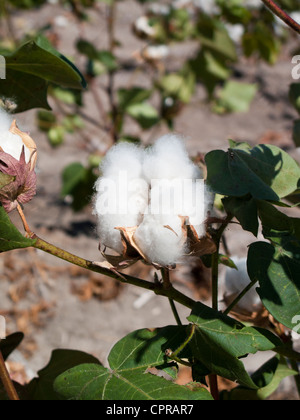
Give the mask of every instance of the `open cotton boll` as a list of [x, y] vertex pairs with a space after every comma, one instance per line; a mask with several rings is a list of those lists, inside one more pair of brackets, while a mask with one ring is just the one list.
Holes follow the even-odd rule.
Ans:
[[143, 165], [142, 167], [143, 157], [143, 150], [135, 145], [128, 143], [120, 143], [112, 148], [107, 154], [101, 165], [101, 169], [104, 177], [110, 178], [118, 176], [121, 172], [126, 172], [128, 179], [137, 179], [142, 177]]
[[181, 227], [181, 221], [178, 216], [178, 221], [173, 219], [168, 221], [168, 224], [173, 230], [163, 225], [159, 216], [150, 215], [145, 215], [145, 216], [143, 221], [136, 231], [134, 237], [136, 243], [148, 260], [148, 261], [165, 266], [173, 265], [180, 262], [184, 252], [184, 248], [182, 244], [182, 235], [176, 233]]
[[98, 229], [101, 245], [105, 246], [112, 249], [121, 254], [123, 251], [123, 245], [120, 232], [116, 228], [120, 227], [124, 228], [135, 227], [139, 225], [142, 221], [144, 212], [148, 205], [148, 193], [149, 189], [148, 185], [141, 176], [142, 174], [142, 161], [143, 151], [134, 145], [127, 143], [121, 143], [110, 150], [107, 154], [101, 166], [103, 177], [98, 180], [96, 184], [96, 195], [94, 205], [94, 212], [98, 217]]
[[[105, 246], [112, 249], [121, 254], [123, 250], [123, 245], [120, 233], [116, 228], [121, 227], [126, 228], [139, 226], [143, 218], [143, 214], [148, 204], [148, 194], [143, 193], [143, 191], [132, 193], [126, 192], [126, 194], [116, 192], [113, 188], [109, 189], [105, 192], [101, 192], [101, 181], [98, 184], [98, 193], [95, 201], [94, 212], [98, 217], [98, 231], [101, 245]], [[121, 203], [121, 200], [126, 200], [126, 203]], [[102, 185], [104, 181], [102, 180]]]
[[145, 178], [149, 181], [157, 179], [174, 179], [178, 178], [187, 179], [193, 179], [201, 176], [201, 172], [197, 166], [191, 161], [183, 141], [179, 136], [173, 135], [167, 135], [162, 137], [155, 143], [153, 147], [146, 151], [143, 165]]
[[[247, 268], [247, 258], [239, 258], [233, 257], [232, 259], [236, 265], [238, 271], [234, 269], [228, 268], [226, 269], [225, 282], [225, 296], [237, 296], [248, 286], [251, 281], [248, 275]], [[238, 307], [251, 313], [256, 312], [262, 308], [262, 304], [258, 294], [253, 286], [247, 293], [240, 301], [238, 304]]]
[[155, 185], [151, 191], [151, 202], [143, 221], [136, 231], [134, 237], [136, 243], [148, 260], [154, 263], [159, 264], [164, 266], [173, 265], [179, 262], [184, 253], [183, 237], [182, 224], [182, 220], [176, 212], [176, 205], [174, 208], [174, 191], [172, 187], [162, 189], [160, 185]]
[[30, 159], [31, 153], [29, 149], [25, 146], [20, 136], [14, 134], [9, 131], [13, 120], [6, 112], [0, 109], [0, 146], [4, 152], [10, 155], [19, 161], [22, 151], [24, 145], [25, 152], [25, 160], [27, 164]]

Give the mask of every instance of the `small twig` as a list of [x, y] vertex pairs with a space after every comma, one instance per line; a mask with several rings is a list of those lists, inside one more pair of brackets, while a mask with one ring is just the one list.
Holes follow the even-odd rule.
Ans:
[[19, 214], [23, 224], [24, 228], [24, 229], [29, 236], [29, 238], [32, 234], [32, 232], [28, 224], [26, 219], [22, 208], [20, 204], [18, 202], [17, 209], [17, 210]]
[[218, 378], [216, 374], [210, 374], [209, 377], [210, 391], [215, 401], [218, 401], [219, 399], [218, 379]]
[[300, 34], [300, 25], [285, 12], [272, 0], [262, 0], [266, 7], [270, 9], [273, 13], [288, 25], [288, 26], [299, 34]]
[[183, 325], [178, 313], [177, 309], [173, 300], [169, 298], [169, 302], [174, 316], [177, 323], [177, 325], [181, 326]]
[[240, 301], [246, 294], [247, 292], [251, 290], [251, 288], [259, 281], [256, 279], [248, 284], [245, 288], [228, 307], [223, 313], [225, 314], [223, 315], [228, 315], [233, 309]]
[[11, 379], [1, 352], [0, 350], [0, 378], [2, 382], [6, 392], [8, 396], [11, 401], [19, 401], [20, 399], [18, 395]]
[[[166, 290], [170, 290], [168, 289], [172, 288], [172, 284], [170, 280], [170, 273], [168, 269], [166, 268], [165, 268], [161, 270], [163, 282], [163, 288]], [[169, 302], [175, 319], [177, 323], [177, 325], [181, 326], [182, 324], [176, 307], [174, 301], [170, 298], [169, 297]]]

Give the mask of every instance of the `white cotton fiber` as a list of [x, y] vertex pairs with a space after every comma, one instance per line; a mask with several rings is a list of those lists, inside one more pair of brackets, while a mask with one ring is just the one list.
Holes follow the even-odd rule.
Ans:
[[181, 225], [181, 221], [179, 217], [177, 217], [177, 221], [173, 216], [172, 220], [168, 220], [168, 227], [161, 222], [163, 221], [159, 216], [145, 215], [144, 220], [138, 228], [134, 236], [135, 241], [149, 261], [165, 266], [173, 265], [179, 262], [182, 258], [184, 251], [184, 247], [182, 243], [182, 234], [180, 234]]
[[103, 177], [96, 182], [96, 194], [94, 212], [98, 215], [100, 240], [101, 244], [116, 251], [121, 254], [124, 250], [120, 233], [115, 227], [130, 228], [137, 227], [134, 237], [136, 244], [148, 261], [165, 266], [173, 265], [179, 262], [188, 251], [182, 227], [182, 217], [189, 217], [200, 238], [205, 235], [205, 227], [204, 222], [207, 216], [208, 202], [208, 195], [199, 169], [190, 159], [182, 138], [175, 135], [168, 135], [161, 138], [151, 147], [145, 150], [129, 143], [121, 143], [111, 149], [106, 156], [101, 166]]
[[123, 252], [123, 246], [120, 233], [116, 228], [121, 227], [126, 228], [138, 226], [141, 222], [143, 218], [143, 214], [148, 205], [148, 184], [141, 178], [142, 172], [142, 150], [132, 144], [126, 143], [122, 143], [110, 150], [106, 156], [101, 166], [103, 177], [98, 180], [96, 184], [96, 195], [94, 213], [98, 215], [98, 229], [101, 245], [108, 247], [119, 253]]
[[129, 179], [137, 179], [141, 177], [143, 169], [142, 165], [143, 159], [143, 150], [137, 146], [130, 143], [123, 142], [117, 145], [110, 149], [101, 165], [101, 169], [103, 176], [108, 178], [113, 177], [117, 177], [121, 172], [125, 171]]
[[10, 155], [19, 161], [23, 147], [24, 145], [25, 151], [25, 159], [27, 163], [29, 162], [31, 153], [29, 149], [25, 146], [21, 138], [17, 135], [13, 134], [9, 131], [13, 120], [6, 112], [0, 109], [0, 146], [4, 152]]
[[191, 179], [202, 176], [198, 167], [191, 161], [189, 157], [183, 141], [179, 136], [173, 135], [166, 135], [159, 139], [154, 145], [154, 146], [146, 151], [144, 161], [144, 175], [150, 184], [152, 180], [161, 179], [168, 179], [170, 180], [178, 178], [185, 179]]
[[[228, 268], [226, 269], [225, 282], [225, 296], [237, 296], [248, 286], [251, 281], [248, 274], [247, 269], [247, 258], [241, 258], [233, 257], [232, 259], [236, 265], [238, 271], [234, 269]], [[249, 312], [256, 312], [262, 308], [262, 304], [258, 294], [256, 291], [254, 286], [247, 293], [239, 302], [238, 307]]]

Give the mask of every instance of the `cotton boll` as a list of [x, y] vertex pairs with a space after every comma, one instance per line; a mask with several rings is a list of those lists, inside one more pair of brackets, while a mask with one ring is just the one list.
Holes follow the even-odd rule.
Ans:
[[105, 246], [114, 250], [121, 254], [123, 250], [123, 245], [120, 232], [115, 229], [119, 227], [128, 228], [138, 226], [142, 221], [144, 212], [148, 205], [149, 188], [144, 179], [140, 177], [142, 173], [142, 157], [143, 151], [135, 146], [128, 143], [121, 143], [110, 150], [106, 156], [101, 166], [102, 171], [104, 176], [97, 181], [96, 186], [96, 194], [94, 208], [94, 212], [98, 217], [100, 243]]
[[180, 220], [178, 217], [178, 222], [173, 219], [169, 221], [173, 230], [165, 226], [160, 222], [162, 221], [160, 217], [151, 215], [146, 215], [143, 221], [136, 231], [134, 237], [136, 243], [148, 260], [154, 263], [166, 266], [173, 265], [179, 262], [184, 252], [182, 241], [182, 235], [179, 235], [174, 231], [179, 230]]
[[112, 148], [107, 154], [101, 165], [101, 169], [105, 177], [109, 178], [118, 176], [121, 172], [126, 172], [128, 179], [134, 179], [141, 178], [142, 174], [143, 150], [139, 148], [139, 147], [129, 143], [120, 143]]
[[150, 182], [156, 179], [169, 179], [169, 180], [178, 178], [187, 179], [193, 179], [201, 176], [201, 172], [193, 162], [189, 158], [188, 154], [182, 139], [175, 135], [166, 135], [159, 139], [146, 153], [144, 161], [144, 174], [146, 179]]
[[31, 153], [29, 149], [25, 146], [20, 136], [14, 134], [9, 131], [12, 123], [12, 118], [2, 110], [0, 110], [0, 146], [4, 152], [10, 155], [19, 161], [22, 151], [24, 145], [26, 163], [28, 163], [30, 159]]
[[[117, 192], [119, 189], [108, 189], [105, 193], [101, 191], [100, 185], [105, 181], [103, 180], [97, 184], [99, 190], [95, 202], [94, 212], [98, 217], [98, 229], [101, 245], [105, 246], [112, 249], [121, 254], [123, 250], [123, 244], [121, 240], [121, 234], [116, 228], [121, 227], [126, 228], [139, 226], [143, 218], [143, 213], [147, 206], [148, 202], [148, 193], [147, 195], [141, 191], [136, 193], [128, 193], [124, 195]], [[122, 203], [122, 200], [127, 201]], [[117, 183], [116, 186], [118, 188]]]
[[141, 250], [148, 260], [154, 263], [159, 264], [164, 266], [173, 265], [179, 262], [184, 253], [182, 221], [171, 204], [174, 197], [172, 187], [163, 189], [158, 185], [151, 190], [151, 203], [145, 216], [143, 221], [135, 233], [134, 239]]
[[[247, 272], [247, 259], [245, 258], [240, 259], [233, 257], [232, 259], [236, 265], [239, 271], [232, 269], [228, 268], [226, 271], [225, 280], [225, 296], [238, 296], [249, 284], [251, 280], [250, 279]], [[238, 304], [238, 307], [249, 312], [255, 312], [262, 309], [262, 304], [258, 294], [256, 291], [254, 285], [240, 301]]]

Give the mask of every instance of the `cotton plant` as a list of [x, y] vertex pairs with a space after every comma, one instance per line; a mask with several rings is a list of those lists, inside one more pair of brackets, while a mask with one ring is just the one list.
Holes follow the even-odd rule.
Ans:
[[5, 210], [9, 213], [21, 205], [28, 203], [36, 195], [36, 176], [35, 169], [37, 157], [37, 150], [36, 145], [32, 138], [26, 133], [22, 132], [17, 126], [15, 121], [4, 111], [0, 109], [0, 172], [5, 175], [12, 177], [10, 182], [1, 188], [0, 193], [0, 200]]
[[[172, 267], [181, 262], [188, 255], [202, 255], [213, 252], [216, 246], [206, 231], [206, 220], [212, 207], [213, 197], [206, 188], [201, 171], [190, 159], [182, 139], [175, 135], [168, 135], [161, 138], [151, 147], [146, 149], [127, 143], [118, 144], [109, 151], [101, 166], [102, 176], [97, 182], [94, 208], [94, 212], [98, 217], [98, 229], [101, 247], [104, 256], [115, 265], [126, 265], [140, 259], [157, 267]], [[115, 258], [106, 253], [106, 247], [118, 252], [119, 258]]]

